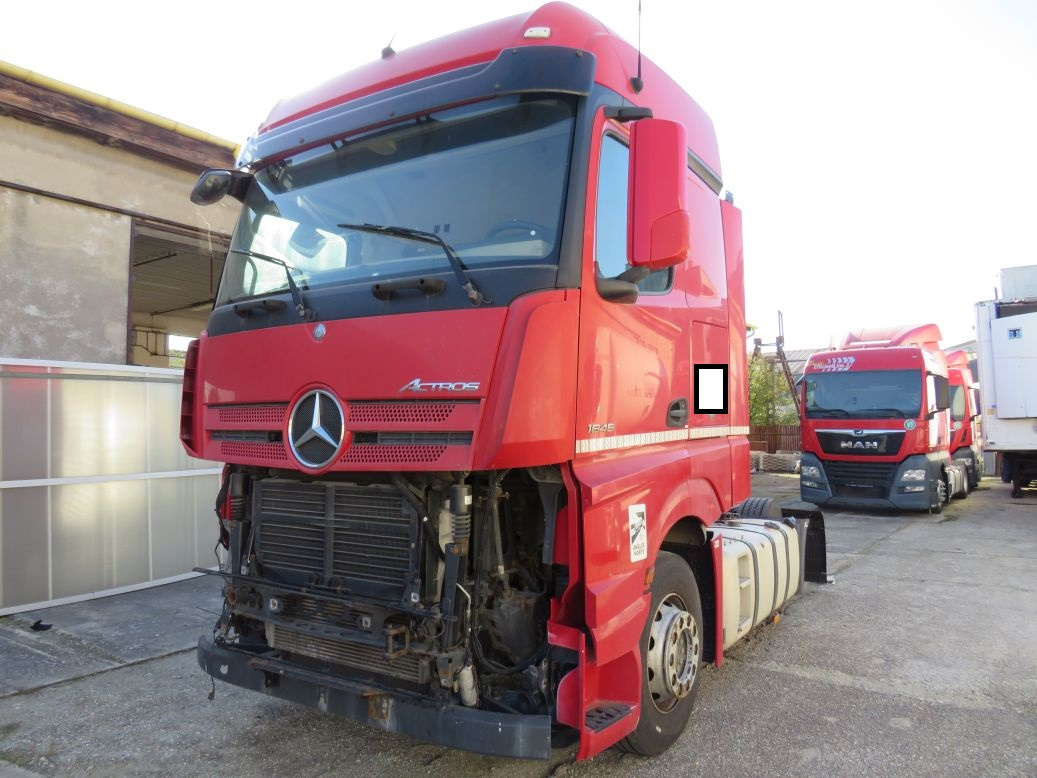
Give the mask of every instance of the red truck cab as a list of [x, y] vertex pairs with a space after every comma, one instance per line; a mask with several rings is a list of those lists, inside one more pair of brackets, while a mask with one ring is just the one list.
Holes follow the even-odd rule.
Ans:
[[946, 353], [950, 390], [951, 438], [950, 448], [952, 459], [966, 468], [969, 490], [976, 489], [982, 473], [981, 414], [978, 398], [978, 383], [973, 379], [968, 352], [959, 349]]
[[941, 335], [935, 324], [917, 326], [861, 330], [850, 333], [839, 350], [816, 353], [809, 358], [802, 384], [801, 422], [803, 454], [801, 460], [801, 499], [821, 505], [940, 511], [951, 495], [962, 495], [966, 487], [964, 469], [952, 461], [948, 366], [938, 344]]
[[[750, 495], [741, 216], [725, 194], [711, 120], [673, 80], [596, 20], [561, 2], [540, 9], [398, 52], [277, 105], [232, 171], [206, 171], [191, 198], [201, 204], [229, 194], [244, 203], [208, 326], [186, 358], [181, 438], [191, 455], [227, 462], [218, 508], [227, 560], [221, 569], [227, 605], [214, 635], [199, 641], [199, 664], [216, 678], [426, 740], [491, 754], [544, 758], [562, 731], [579, 738], [581, 759], [615, 744], [646, 755], [666, 749], [685, 727], [704, 660], [720, 663], [725, 646], [780, 607], [803, 579], [824, 580], [823, 518], [808, 506], [743, 505], [739, 529], [721, 518]], [[756, 541], [789, 549], [763, 559], [793, 563], [779, 592], [777, 571], [754, 568]], [[724, 587], [725, 558], [748, 564], [745, 583]]]

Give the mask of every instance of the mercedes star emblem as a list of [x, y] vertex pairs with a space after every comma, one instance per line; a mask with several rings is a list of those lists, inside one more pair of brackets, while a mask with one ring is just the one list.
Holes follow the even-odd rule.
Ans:
[[309, 468], [322, 468], [332, 461], [340, 449], [344, 433], [342, 408], [335, 396], [325, 390], [312, 390], [301, 397], [293, 409], [289, 424], [289, 441], [292, 452], [300, 463]]

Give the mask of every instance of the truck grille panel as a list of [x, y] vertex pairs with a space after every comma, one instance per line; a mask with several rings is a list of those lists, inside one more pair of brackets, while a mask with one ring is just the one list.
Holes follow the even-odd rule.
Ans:
[[418, 522], [414, 511], [394, 487], [382, 486], [361, 487], [336, 483], [299, 483], [288, 481], [266, 480], [257, 485], [253, 515], [257, 523], [256, 546], [257, 559], [265, 572], [280, 580], [318, 586], [398, 602], [416, 576]]
[[446, 453], [447, 449], [446, 445], [411, 446], [352, 445], [346, 452], [341, 461], [348, 464], [431, 464], [436, 462]]
[[838, 454], [858, 456], [887, 456], [899, 454], [906, 432], [896, 432], [874, 433], [864, 430], [865, 434], [858, 436], [840, 431], [826, 431], [820, 430], [816, 433], [822, 451], [829, 454]]
[[219, 423], [228, 424], [269, 424], [279, 427], [283, 421], [287, 410], [287, 404], [272, 404], [268, 405], [252, 405], [222, 406], [217, 409]]
[[288, 461], [284, 443], [279, 443], [220, 441], [220, 455], [228, 461], [245, 460], [250, 461], [261, 460]]
[[348, 414], [350, 422], [362, 424], [420, 424], [445, 422], [453, 415], [458, 406], [468, 404], [477, 404], [477, 401], [353, 401], [349, 403]]

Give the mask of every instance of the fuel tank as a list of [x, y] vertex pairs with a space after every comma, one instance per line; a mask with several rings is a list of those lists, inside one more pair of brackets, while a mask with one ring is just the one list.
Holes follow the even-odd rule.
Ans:
[[803, 579], [803, 554], [805, 538], [791, 523], [777, 519], [729, 518], [713, 525], [713, 534], [722, 536], [723, 584], [723, 646], [725, 650], [781, 609], [800, 589]]

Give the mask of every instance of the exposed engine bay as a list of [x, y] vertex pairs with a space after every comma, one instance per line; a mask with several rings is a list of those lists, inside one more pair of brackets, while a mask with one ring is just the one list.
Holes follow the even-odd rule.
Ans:
[[566, 499], [558, 467], [462, 474], [438, 473], [325, 476], [318, 480], [301, 480], [297, 473], [229, 466], [216, 508], [221, 518], [221, 543], [228, 551], [220, 573], [225, 579], [225, 606], [214, 636], [219, 645], [252, 653], [257, 667], [288, 666], [360, 687], [510, 713], [551, 713], [557, 683], [577, 663], [574, 653], [548, 646], [546, 633], [550, 598], [567, 586], [566, 568], [552, 564], [555, 520]]

